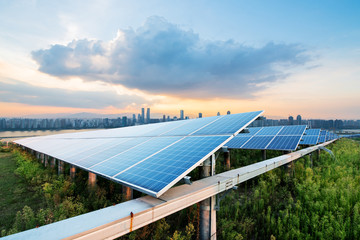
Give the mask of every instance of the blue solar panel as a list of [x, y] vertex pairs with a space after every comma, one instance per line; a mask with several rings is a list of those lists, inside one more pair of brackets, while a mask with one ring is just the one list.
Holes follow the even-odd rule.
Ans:
[[226, 144], [227, 147], [230, 148], [240, 148], [252, 137], [250, 136], [238, 136], [243, 134], [239, 134], [227, 143]]
[[305, 131], [306, 135], [319, 135], [321, 130], [322, 129], [308, 129]]
[[190, 135], [221, 135], [238, 133], [241, 129], [238, 127], [245, 126], [248, 122], [252, 122], [263, 112], [259, 111], [257, 112], [253, 112], [236, 114], [228, 115], [221, 116], [221, 121], [218, 120], [211, 123], [198, 130], [192, 134]]
[[210, 117], [198, 119], [188, 120], [183, 120], [184, 124], [163, 134], [161, 135], [168, 136], [176, 136], [180, 135], [182, 135], [180, 136], [189, 135], [200, 128], [206, 126], [206, 125], [218, 120], [222, 118], [219, 117], [218, 116], [214, 117]]
[[302, 145], [316, 145], [318, 142], [319, 137], [321, 129], [307, 129], [305, 132], [306, 135], [303, 135], [302, 140], [300, 143]]
[[274, 127], [264, 127], [259, 131], [255, 134], [258, 135], [269, 135], [274, 136], [278, 134], [283, 127], [281, 126], [278, 126]]
[[319, 136], [311, 135], [305, 135], [302, 137], [302, 141], [299, 143], [302, 145], [316, 145], [318, 141]]
[[238, 133], [260, 115], [262, 111], [220, 116], [198, 119], [153, 124], [115, 129], [76, 133], [63, 134], [15, 141], [16, 143], [61, 160], [110, 179], [117, 181], [151, 195], [157, 197], [169, 188], [218, 149], [233, 135]]
[[114, 178], [123, 183], [128, 184], [136, 188], [150, 189], [155, 192], [159, 192], [165, 188], [174, 181], [177, 182], [179, 177], [185, 173], [211, 152], [215, 148], [223, 143], [229, 137], [225, 136], [196, 136], [192, 137], [187, 137], [183, 139], [151, 157], [116, 176]]
[[266, 149], [267, 146], [271, 141], [274, 137], [275, 136], [255, 136], [251, 138], [251, 141], [249, 141], [241, 147], [244, 149]]
[[322, 143], [326, 141], [326, 139], [327, 131], [325, 130], [321, 130], [320, 135], [318, 141], [320, 143]]
[[271, 142], [267, 148], [269, 150], [292, 150], [296, 149], [298, 145], [301, 138], [301, 135], [297, 135], [299, 136], [276, 136], [272, 142]]
[[132, 148], [127, 150], [112, 157], [104, 160], [87, 168], [95, 172], [103, 173], [109, 176], [113, 176], [121, 172], [145, 159], [159, 151], [174, 143], [178, 141], [184, 137], [160, 137], [156, 138], [150, 139], [149, 140]]
[[278, 135], [303, 135], [305, 131], [306, 127], [306, 125], [298, 125], [296, 126], [284, 126], [282, 130], [280, 131]]
[[[226, 144], [230, 148], [255, 149], [260, 149], [264, 150], [268, 149], [275, 150], [295, 150], [300, 142], [293, 140], [296, 138], [277, 138], [280, 136], [292, 136], [301, 137], [304, 133], [307, 125], [300, 125], [298, 126], [279, 126], [256, 128], [253, 130], [249, 128], [250, 133], [246, 134], [240, 134], [235, 137]], [[244, 136], [250, 137], [246, 141], [238, 139], [240, 137], [244, 138]]]

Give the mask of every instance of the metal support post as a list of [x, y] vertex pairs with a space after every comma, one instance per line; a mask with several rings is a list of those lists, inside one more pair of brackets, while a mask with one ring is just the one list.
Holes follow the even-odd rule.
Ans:
[[230, 170], [231, 168], [230, 154], [230, 150], [226, 148], [227, 149], [223, 149], [224, 153], [224, 158], [225, 170]]
[[50, 159], [50, 167], [53, 168], [54, 168], [56, 164], [56, 160], [57, 159], [54, 158]]
[[44, 166], [47, 167], [48, 165], [48, 160], [49, 156], [44, 154]]
[[123, 185], [122, 188], [123, 197], [125, 201], [127, 201], [133, 199], [133, 190], [129, 187]]
[[265, 160], [266, 160], [266, 150], [262, 150], [262, 159]]
[[60, 160], [58, 160], [58, 175], [59, 175], [63, 174], [64, 170], [64, 162]]
[[[206, 199], [200, 202], [200, 240], [216, 239], [216, 212], [215, 208], [216, 200], [216, 196], [212, 196], [212, 197]], [[201, 177], [204, 178], [211, 176], [215, 174], [215, 155], [213, 154], [212, 156], [204, 161], [201, 171]]]
[[313, 154], [311, 153], [309, 154], [310, 162], [310, 168], [313, 168]]
[[71, 165], [70, 168], [70, 175], [71, 179], [75, 179], [76, 171], [76, 167], [73, 165]]
[[90, 188], [94, 188], [96, 185], [96, 181], [97, 175], [95, 173], [89, 172], [88, 179], [88, 185]]

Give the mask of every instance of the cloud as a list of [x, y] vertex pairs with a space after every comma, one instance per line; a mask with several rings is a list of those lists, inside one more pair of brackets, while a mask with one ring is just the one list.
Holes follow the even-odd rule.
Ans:
[[75, 91], [51, 88], [46, 88], [35, 86], [22, 82], [12, 80], [6, 83], [0, 81], [0, 102], [10, 102], [41, 106], [69, 107], [76, 108], [105, 108], [111, 106], [119, 108], [123, 108], [130, 105], [137, 104], [142, 104], [146, 102], [145, 100], [137, 96], [119, 95], [114, 91], [95, 92], [83, 91]]
[[160, 17], [149, 17], [142, 27], [135, 30], [131, 29], [119, 30], [117, 37], [111, 41], [105, 42], [98, 40], [74, 40], [66, 45], [54, 45], [49, 48], [32, 52], [32, 57], [39, 65], [39, 71], [63, 78], [74, 76], [82, 77], [86, 81], [102, 81], [120, 85], [154, 94], [172, 95], [190, 98], [211, 98], [218, 97], [241, 98], [251, 98], [255, 92], [261, 90], [273, 82], [284, 79], [288, 76], [289, 71], [280, 70], [304, 65], [309, 60], [309, 56], [304, 48], [298, 44], [270, 43], [258, 48], [252, 47], [231, 40], [225, 41], [210, 41], [204, 40], [191, 30], [184, 30]]

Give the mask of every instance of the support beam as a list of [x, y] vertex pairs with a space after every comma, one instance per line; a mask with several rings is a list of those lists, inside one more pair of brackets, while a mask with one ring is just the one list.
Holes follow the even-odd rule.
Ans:
[[129, 187], [123, 185], [122, 187], [122, 191], [123, 197], [125, 201], [129, 201], [129, 200], [133, 199], [133, 190]]
[[266, 160], [266, 150], [262, 150], [262, 160]]
[[48, 162], [49, 156], [44, 154], [44, 166], [47, 167], [48, 166]]
[[96, 182], [97, 176], [95, 173], [89, 172], [88, 179], [88, 187], [93, 188], [96, 186]]
[[64, 173], [64, 162], [60, 160], [58, 160], [58, 175], [60, 175]]
[[228, 149], [227, 148], [224, 152], [224, 158], [225, 170], [230, 170], [231, 168], [230, 154], [230, 150]]
[[[213, 196], [211, 197], [206, 199], [200, 202], [200, 240], [216, 239], [216, 214], [215, 205], [216, 201], [215, 197], [217, 196]], [[201, 176], [202, 178], [206, 178], [214, 175], [215, 171], [215, 157], [213, 154], [211, 157], [205, 160], [201, 169]]]
[[55, 168], [56, 163], [56, 159], [54, 158], [52, 158], [48, 161], [50, 161], [50, 166], [51, 168]]
[[76, 171], [76, 167], [73, 165], [71, 165], [70, 168], [70, 175], [71, 179], [75, 179]]
[[310, 162], [310, 168], [313, 168], [313, 154], [311, 153], [309, 154]]

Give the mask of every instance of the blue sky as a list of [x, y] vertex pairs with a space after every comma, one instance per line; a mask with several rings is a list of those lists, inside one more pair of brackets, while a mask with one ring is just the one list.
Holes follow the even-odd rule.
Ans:
[[151, 107], [154, 112], [174, 114], [183, 109], [191, 115], [201, 111], [208, 115], [227, 111], [238, 112], [264, 109], [268, 116], [302, 115], [309, 118], [360, 118], [360, 66], [360, 1], [153, 1], [0, 1], [0, 85], [2, 89], [0, 105], [5, 115], [16, 116], [27, 114], [89, 111], [99, 113], [117, 113], [138, 111], [140, 107]]

